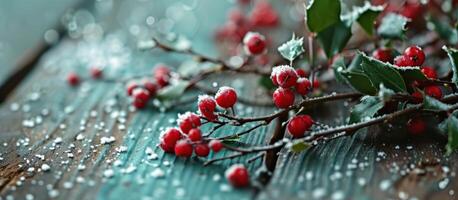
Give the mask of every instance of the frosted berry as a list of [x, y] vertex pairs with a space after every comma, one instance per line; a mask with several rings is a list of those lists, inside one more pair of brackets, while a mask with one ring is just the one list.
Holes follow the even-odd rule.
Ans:
[[214, 151], [216, 153], [223, 149], [224, 146], [223, 145], [220, 140], [211, 140], [209, 143], [209, 145], [213, 152]]
[[91, 67], [90, 70], [90, 74], [93, 79], [98, 79], [102, 77], [102, 69], [98, 67]]
[[393, 60], [392, 51], [391, 49], [383, 48], [379, 48], [372, 53], [372, 57], [383, 62], [391, 62]]
[[397, 56], [394, 60], [394, 65], [399, 66], [397, 67], [411, 66], [415, 66], [415, 63], [408, 57], [404, 55], [399, 55], [401, 56]]
[[132, 96], [134, 99], [135, 100], [146, 102], [148, 101], [150, 97], [150, 93], [146, 89], [142, 88], [135, 88], [132, 93]]
[[131, 96], [133, 92], [134, 89], [138, 87], [139, 87], [138, 83], [134, 82], [136, 81], [132, 81], [128, 83], [126, 87], [127, 93], [130, 97]]
[[157, 84], [162, 87], [166, 86], [169, 84], [170, 76], [171, 71], [170, 70], [167, 66], [162, 64], [158, 64], [154, 69], [154, 77]]
[[437, 79], [437, 74], [435, 69], [431, 67], [425, 66], [424, 68], [423, 66], [421, 70], [425, 76], [431, 79]]
[[243, 165], [237, 164], [235, 165], [233, 165], [225, 171], [225, 176], [229, 183], [235, 187], [244, 187], [248, 186], [250, 181], [249, 174], [247, 170]]
[[425, 120], [423, 120], [419, 118], [412, 118], [414, 119], [410, 119], [407, 124], [407, 130], [412, 134], [420, 134], [424, 133], [426, 129], [426, 125], [424, 121]]
[[310, 116], [308, 115], [299, 115], [294, 117], [293, 117], [289, 122], [287, 126], [288, 131], [294, 138], [303, 137], [306, 131], [308, 131], [313, 124], [314, 122]]
[[412, 47], [408, 47], [404, 52], [404, 56], [408, 57], [413, 62], [413, 66], [420, 66], [424, 63], [425, 59], [425, 55], [423, 51], [420, 47], [416, 46], [410, 46]]
[[180, 128], [183, 133], [188, 134], [190, 130], [194, 128], [198, 128], [201, 124], [200, 118], [199, 116], [195, 114], [190, 112], [185, 112], [187, 113], [178, 116], [178, 118], [177, 122]]
[[189, 157], [191, 156], [193, 152], [193, 148], [191, 143], [189, 141], [182, 139], [177, 142], [174, 149], [175, 155], [181, 157]]
[[307, 95], [311, 88], [311, 83], [308, 79], [304, 78], [299, 78], [297, 81], [296, 86], [295, 84], [295, 89], [297, 93], [303, 96]]
[[292, 67], [286, 65], [282, 65], [280, 66], [274, 67], [271, 74], [271, 78], [274, 84], [278, 84], [281, 87], [285, 88], [289, 88], [295, 86], [298, 76], [296, 72]]
[[161, 137], [161, 139], [167, 146], [171, 146], [174, 147], [178, 140], [182, 139], [183, 138], [181, 132], [176, 128], [169, 128], [164, 131]]
[[425, 90], [425, 94], [432, 97], [437, 99], [441, 99], [442, 97], [442, 92], [439, 86], [427, 86], [429, 87], [425, 87], [424, 92]]
[[154, 96], [156, 93], [159, 87], [153, 82], [150, 80], [143, 80], [142, 82], [143, 86], [150, 94], [150, 96]]
[[287, 108], [292, 105], [294, 104], [295, 96], [292, 90], [284, 88], [278, 88], [274, 91], [273, 96], [273, 101], [275, 105], [279, 108]]
[[257, 55], [263, 53], [266, 49], [266, 41], [264, 36], [256, 32], [248, 32], [245, 36], [243, 40], [244, 49], [247, 54], [252, 55]]
[[297, 77], [307, 78], [308, 77], [308, 73], [303, 69], [302, 68], [298, 68], [295, 70], [297, 75], [299, 76]]
[[196, 145], [194, 150], [196, 155], [200, 157], [207, 157], [209, 155], [210, 149], [207, 144], [198, 144]]
[[74, 86], [78, 85], [80, 83], [80, 79], [78, 75], [76, 73], [72, 72], [68, 74], [67, 77], [67, 81], [69, 85]]
[[202, 139], [202, 134], [200, 130], [201, 129], [195, 128], [194, 128], [190, 130], [188, 134], [188, 138], [192, 141], [194, 142], [199, 141]]
[[207, 95], [200, 95], [198, 99], [198, 107], [199, 111], [207, 120], [212, 121], [216, 120], [217, 117], [215, 113], [216, 106], [216, 102], [214, 98]]
[[219, 106], [223, 108], [228, 108], [233, 107], [237, 100], [237, 95], [236, 91], [233, 88], [225, 86], [220, 88], [219, 89], [215, 96], [216, 102], [218, 105]]

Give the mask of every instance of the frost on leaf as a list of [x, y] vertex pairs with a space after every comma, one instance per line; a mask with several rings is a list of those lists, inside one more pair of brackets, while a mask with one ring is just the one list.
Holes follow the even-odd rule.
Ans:
[[303, 38], [297, 38], [293, 35], [292, 39], [288, 41], [280, 46], [278, 48], [279, 53], [286, 59], [292, 62], [294, 59], [303, 53], [304, 53], [303, 42]]
[[378, 29], [377, 31], [379, 35], [385, 38], [394, 39], [400, 39], [404, 37], [404, 33], [406, 29], [405, 27], [409, 19], [401, 15], [392, 13], [387, 14], [382, 20], [381, 24]]

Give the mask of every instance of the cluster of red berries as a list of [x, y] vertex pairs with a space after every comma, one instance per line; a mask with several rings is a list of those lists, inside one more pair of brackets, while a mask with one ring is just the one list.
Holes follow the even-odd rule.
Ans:
[[384, 0], [372, 0], [372, 4], [377, 5], [382, 5], [386, 7], [381, 15], [382, 16], [383, 16], [391, 12], [398, 13], [403, 16], [413, 21], [417, 20], [418, 18], [422, 16], [423, 7], [420, 1], [421, 0], [409, 0], [405, 1], [405, 3], [400, 6], [399, 5], [398, 3], [392, 3], [388, 1]]
[[235, 104], [237, 101], [237, 94], [234, 88], [223, 86], [224, 87], [220, 87], [216, 94], [214, 98], [208, 95], [203, 95], [199, 96], [198, 101], [198, 109], [201, 115], [207, 119], [209, 121], [215, 121], [217, 118], [216, 111], [216, 107], [217, 105], [222, 108], [225, 109], [232, 108]]
[[[235, 9], [230, 11], [228, 17], [228, 21], [221, 27], [217, 30], [216, 35], [217, 40], [229, 40], [238, 43], [241, 41], [248, 31], [258, 28], [274, 27], [278, 25], [279, 21], [279, 15], [273, 8], [268, 1], [262, 0], [256, 2], [249, 16], [245, 16], [241, 10]], [[242, 5], [247, 4], [243, 1], [239, 1]]]
[[154, 67], [153, 73], [153, 80], [148, 79], [144, 79], [140, 81], [132, 81], [127, 84], [126, 88], [128, 96], [132, 97], [133, 101], [132, 100], [132, 105], [137, 108], [140, 109], [145, 107], [151, 98], [155, 96], [158, 90], [168, 85], [170, 81], [171, 77], [171, 71], [169, 67], [163, 64], [159, 64]]
[[167, 153], [173, 153], [177, 156], [182, 157], [191, 157], [194, 151], [196, 156], [205, 157], [209, 155], [211, 148], [215, 153], [220, 151], [224, 147], [220, 140], [211, 140], [210, 142], [204, 141], [202, 137], [202, 133], [200, 129], [201, 121], [199, 116], [190, 112], [184, 114], [179, 116], [177, 121], [179, 128], [171, 128], [167, 129], [161, 134], [160, 138], [160, 142], [159, 146]]
[[270, 77], [274, 85], [279, 86], [273, 93], [273, 101], [276, 106], [283, 109], [288, 107], [294, 104], [295, 99], [295, 95], [294, 90], [300, 95], [304, 96], [308, 94], [311, 90], [312, 85], [310, 81], [305, 77], [306, 73], [301, 69], [296, 70], [290, 66], [286, 65], [282, 65], [273, 68], [272, 72]]
[[[73, 72], [69, 72], [71, 73], [67, 74], [67, 79], [66, 77], [67, 83], [71, 86], [76, 86], [81, 82], [81, 78], [80, 77], [77, 73]], [[102, 68], [98, 67], [91, 67], [89, 71], [90, 73], [91, 78], [96, 79], [98, 79], [102, 77]]]
[[287, 127], [289, 133], [295, 138], [299, 138], [304, 136], [306, 131], [310, 130], [310, 129], [314, 123], [313, 119], [308, 115], [297, 115], [289, 120]]
[[[423, 51], [420, 47], [416, 46], [409, 46], [403, 53], [403, 54], [398, 56], [393, 59], [393, 51], [390, 49], [381, 48], [373, 52], [372, 56], [377, 59], [384, 62], [393, 62], [394, 65], [398, 67], [421, 67], [421, 69], [421, 70], [426, 77], [430, 79], [437, 79], [437, 73], [434, 68], [426, 66], [422, 66], [425, 60], [425, 55]], [[425, 94], [433, 97], [437, 99], [441, 99], [443, 94], [440, 86], [426, 86], [424, 89]], [[422, 95], [418, 90], [411, 95], [415, 98], [415, 102], [422, 102]], [[414, 85], [417, 87], [420, 85]]]

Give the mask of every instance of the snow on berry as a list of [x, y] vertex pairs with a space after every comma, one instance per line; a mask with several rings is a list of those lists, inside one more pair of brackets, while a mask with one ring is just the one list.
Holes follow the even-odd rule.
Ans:
[[128, 96], [131, 96], [134, 89], [138, 87], [139, 87], [138, 83], [134, 81], [130, 81], [126, 86], [126, 89]]
[[183, 157], [188, 157], [192, 156], [193, 150], [192, 144], [188, 141], [184, 139], [180, 139], [176, 144], [174, 150], [176, 156]]
[[239, 164], [235, 164], [228, 168], [225, 172], [225, 176], [228, 181], [232, 186], [237, 187], [245, 187], [249, 185], [250, 183], [250, 179], [248, 171], [243, 165]]
[[150, 95], [149, 91], [143, 88], [135, 88], [132, 92], [132, 96], [134, 99], [135, 100], [146, 102], [149, 100], [150, 96]]
[[307, 95], [311, 88], [311, 83], [308, 79], [304, 78], [299, 78], [297, 81], [296, 86], [295, 84], [295, 89], [297, 93], [303, 96]]
[[80, 79], [78, 75], [79, 74], [77, 74], [73, 72], [72, 72], [68, 74], [67, 77], [67, 81], [69, 85], [74, 86], [78, 85], [80, 81]]
[[142, 79], [142, 84], [144, 88], [148, 90], [151, 96], [154, 96], [156, 93], [158, 89], [158, 87], [154, 82], [150, 80], [144, 79], [143, 81]]
[[201, 115], [205, 117], [207, 120], [212, 121], [216, 120], [217, 117], [215, 113], [216, 107], [216, 102], [214, 98], [208, 95], [199, 95], [198, 100], [198, 109]]
[[314, 122], [310, 116], [308, 115], [300, 115], [293, 117], [288, 123], [287, 128], [289, 133], [295, 138], [303, 137], [306, 131], [307, 131], [310, 129]]
[[194, 113], [190, 112], [186, 112], [186, 113], [178, 115], [177, 123], [183, 133], [188, 134], [190, 130], [194, 128], [198, 128], [201, 124], [200, 117]]
[[214, 151], [216, 153], [223, 149], [224, 146], [223, 145], [221, 141], [219, 140], [211, 140], [209, 143], [209, 145], [213, 152]]
[[230, 87], [224, 86], [222, 88], [221, 86], [215, 95], [216, 102], [218, 105], [219, 106], [226, 109], [232, 107], [236, 103], [237, 99], [237, 95], [236, 90]]
[[274, 104], [279, 108], [283, 108], [281, 109], [287, 108], [292, 105], [294, 104], [295, 96], [292, 90], [285, 88], [278, 88], [274, 91], [273, 96], [273, 100]]
[[154, 69], [153, 74], [156, 82], [159, 86], [163, 87], [168, 85], [170, 80], [170, 75], [171, 71], [169, 67], [163, 64], [157, 64], [155, 68]]
[[266, 40], [264, 36], [256, 32], [248, 32], [245, 36], [243, 40], [243, 44], [245, 52], [250, 55], [257, 55], [262, 53], [266, 51]]
[[394, 65], [400, 67], [415, 66], [415, 64], [413, 60], [408, 57], [404, 55], [399, 55], [401, 56], [397, 56], [394, 60]]
[[298, 76], [295, 70], [290, 66], [286, 65], [283, 65], [272, 68], [271, 77], [272, 81], [275, 85], [279, 85], [280, 87], [287, 88], [293, 87], [296, 83]]
[[431, 67], [427, 66], [423, 66], [421, 70], [425, 76], [431, 79], [437, 79], [437, 73], [435, 69]]

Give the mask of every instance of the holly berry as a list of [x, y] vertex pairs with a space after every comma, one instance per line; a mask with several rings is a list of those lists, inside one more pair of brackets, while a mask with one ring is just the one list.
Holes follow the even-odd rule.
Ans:
[[142, 109], [142, 108], [146, 107], [147, 103], [147, 102], [136, 99], [134, 99], [134, 101], [132, 103], [133, 106], [138, 109]]
[[91, 67], [90, 70], [90, 74], [93, 79], [98, 79], [102, 77], [102, 69], [98, 67]]
[[292, 90], [285, 88], [278, 88], [274, 91], [273, 96], [273, 100], [274, 104], [279, 108], [283, 108], [281, 109], [287, 108], [292, 105], [294, 104], [295, 96]]
[[198, 144], [196, 145], [194, 150], [196, 155], [200, 157], [207, 157], [209, 155], [210, 149], [207, 144]]
[[150, 97], [150, 93], [146, 89], [142, 88], [135, 88], [132, 93], [132, 98], [133, 96], [134, 100], [138, 100], [141, 101], [146, 102], [148, 101]]
[[432, 97], [437, 99], [441, 99], [442, 97], [442, 91], [439, 86], [427, 86], [429, 87], [425, 87], [424, 92], [425, 90], [425, 94]]
[[399, 55], [401, 56], [397, 56], [394, 60], [394, 65], [399, 66], [397, 67], [411, 66], [415, 66], [415, 64], [412, 59], [411, 59], [408, 57], [404, 55]]
[[391, 62], [393, 60], [392, 51], [391, 49], [383, 48], [379, 48], [372, 53], [372, 57], [383, 62]]
[[131, 96], [134, 89], [138, 87], [139, 87], [138, 83], [134, 82], [136, 81], [132, 81], [128, 83], [126, 87], [127, 92], [128, 96]]
[[143, 87], [147, 90], [149, 91], [150, 95], [150, 96], [154, 96], [156, 93], [158, 89], [158, 86], [156, 84], [149, 80], [143, 80]]
[[421, 70], [425, 76], [431, 79], [437, 79], [437, 74], [435, 69], [431, 67], [425, 66], [424, 68], [423, 66]]
[[211, 140], [209, 143], [209, 145], [213, 152], [214, 151], [216, 153], [223, 149], [224, 146], [223, 145], [221, 141], [219, 140]]
[[67, 81], [69, 85], [74, 86], [78, 85], [80, 83], [80, 79], [78, 75], [79, 74], [77, 74], [73, 72], [72, 72], [68, 74], [67, 77]]
[[405, 56], [411, 60], [413, 61], [413, 66], [420, 66], [424, 63], [425, 59], [425, 55], [423, 51], [420, 47], [416, 46], [409, 46], [404, 52], [404, 56]]
[[286, 65], [282, 65], [273, 68], [271, 75], [272, 82], [276, 85], [279, 85], [280, 87], [287, 88], [293, 87], [296, 83], [298, 76], [295, 70], [290, 66]]
[[236, 90], [230, 87], [224, 86], [225, 87], [220, 87], [215, 96], [216, 102], [218, 105], [219, 106], [223, 108], [228, 108], [233, 107], [237, 100], [237, 95]]
[[162, 87], [167, 86], [169, 83], [171, 70], [166, 65], [162, 64], [159, 64], [155, 67], [154, 72], [154, 77], [157, 84]]
[[315, 78], [313, 82], [313, 88], [316, 89], [320, 88], [321, 84], [319, 80], [316, 78]]
[[411, 2], [413, 1], [406, 1], [400, 13], [402, 15], [405, 17], [411, 19], [409, 20], [414, 20], [420, 16], [422, 16], [422, 7], [421, 3], [418, 2], [420, 1]]
[[160, 145], [163, 150], [167, 152], [170, 152], [170, 151], [166, 151], [171, 149], [171, 151], [172, 152], [178, 140], [182, 139], [182, 135], [180, 131], [178, 129], [174, 128], [170, 128], [166, 130], [165, 130], [162, 135], [161, 138], [161, 145]]
[[199, 141], [202, 139], [202, 135], [200, 129], [196, 128], [194, 128], [190, 130], [188, 134], [188, 138], [192, 141], [194, 142]]
[[422, 119], [418, 118], [412, 118], [414, 119], [410, 119], [407, 124], [407, 129], [409, 133], [414, 134], [420, 134], [424, 133], [426, 129], [426, 125], [424, 121]]
[[294, 117], [289, 121], [289, 122], [287, 126], [288, 131], [294, 138], [303, 137], [306, 131], [307, 131], [310, 129], [314, 122], [310, 116], [308, 115], [299, 115]]
[[198, 107], [199, 111], [207, 120], [212, 121], [216, 120], [217, 116], [215, 115], [216, 103], [215, 99], [214, 98], [207, 95], [200, 95], [198, 99]]
[[303, 69], [302, 68], [298, 68], [295, 70], [297, 75], [299, 76], [297, 77], [307, 78], [308, 77], [308, 73]]
[[235, 187], [244, 187], [248, 186], [250, 181], [249, 174], [247, 170], [244, 166], [240, 164], [235, 164], [237, 165], [233, 165], [225, 171], [225, 176], [229, 183]]
[[253, 8], [252, 12], [250, 16], [250, 21], [254, 26], [261, 27], [272, 27], [276, 26], [279, 22], [279, 17], [277, 13], [270, 4], [266, 1], [256, 1], [256, 3]]
[[182, 139], [177, 142], [174, 149], [175, 155], [181, 157], [189, 157], [191, 156], [193, 152], [193, 148], [191, 143], [188, 141], [184, 139]]
[[311, 83], [308, 79], [304, 78], [299, 78], [295, 86], [296, 92], [303, 96], [307, 95], [311, 88]]
[[188, 134], [190, 130], [194, 128], [198, 128], [201, 124], [200, 118], [199, 116], [195, 114], [190, 112], [185, 112], [187, 113], [178, 116], [178, 118], [177, 122], [180, 128], [183, 133]]
[[423, 95], [420, 93], [422, 92], [416, 91], [412, 93], [412, 97], [415, 99], [411, 100], [415, 103], [421, 103], [423, 100]]
[[174, 146], [169, 145], [163, 141], [161, 141], [159, 145], [161, 149], [163, 149], [164, 152], [169, 153], [174, 153], [175, 144]]
[[244, 49], [248, 55], [257, 55], [263, 53], [266, 49], [266, 40], [264, 36], [256, 32], [248, 32], [245, 36], [243, 40]]

